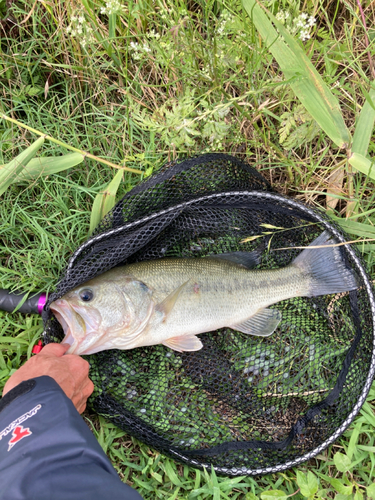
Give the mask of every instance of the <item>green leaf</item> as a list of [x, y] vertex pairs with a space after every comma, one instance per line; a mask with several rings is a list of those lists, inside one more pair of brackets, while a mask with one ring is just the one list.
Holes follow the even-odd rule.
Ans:
[[260, 494], [260, 496], [262, 500], [272, 500], [277, 499], [286, 500], [288, 497], [288, 495], [284, 492], [280, 490], [269, 490], [264, 492]]
[[[116, 34], [116, 25], [117, 15], [116, 13], [112, 13], [108, 15], [109, 21], [109, 40], [113, 40], [115, 38]], [[109, 46], [111, 45], [110, 43]]]
[[103, 218], [115, 204], [117, 191], [122, 179], [123, 170], [119, 170], [116, 174], [113, 179], [104, 190], [97, 195], [94, 201], [92, 208], [90, 222], [90, 234]]
[[375, 90], [371, 88], [369, 93], [363, 106], [356, 125], [351, 149], [354, 152], [364, 156], [368, 153], [368, 148], [372, 134], [374, 126], [375, 116], [375, 110], [373, 106], [373, 102], [375, 99]]
[[[350, 142], [350, 135], [345, 123], [337, 100], [331, 92], [299, 44], [280, 22], [269, 12], [266, 15], [256, 0], [242, 0], [243, 5], [251, 18], [269, 50], [275, 58], [284, 74], [286, 79], [292, 88], [295, 94], [310, 114], [338, 147], [342, 148], [347, 147]], [[282, 36], [283, 40], [273, 26], [271, 20]]]
[[15, 182], [15, 180], [20, 173], [29, 162], [36, 154], [39, 149], [44, 143], [44, 137], [41, 137], [37, 140], [9, 163], [0, 167], [0, 197], [11, 184]]
[[153, 172], [154, 168], [153, 166], [149, 166], [146, 170], [144, 174], [144, 178], [146, 178], [150, 176]]
[[28, 182], [33, 181], [39, 177], [54, 174], [73, 167], [82, 162], [84, 158], [83, 154], [73, 153], [57, 157], [45, 157], [32, 159], [23, 170], [19, 173], [14, 181], [15, 183], [27, 181]]
[[363, 494], [360, 489], [357, 489], [355, 494], [354, 496], [354, 500], [363, 500]]
[[349, 163], [357, 170], [363, 173], [373, 179], [375, 179], [375, 162], [368, 159], [364, 156], [358, 153], [354, 152], [353, 152], [349, 158]]
[[349, 471], [352, 465], [352, 463], [349, 457], [342, 453], [338, 452], [334, 455], [333, 459], [337, 469], [341, 472], [345, 472]]
[[314, 474], [310, 470], [307, 475], [307, 476], [301, 472], [297, 470], [297, 477], [296, 481], [300, 489], [302, 495], [306, 497], [312, 496], [317, 492], [318, 488], [318, 480]]
[[370, 224], [360, 223], [350, 219], [344, 219], [337, 217], [332, 217], [344, 230], [351, 234], [359, 236], [361, 238], [375, 238], [375, 227], [371, 226]]
[[330, 489], [326, 488], [322, 488], [317, 491], [316, 495], [318, 499], [324, 499], [329, 498], [329, 495]]
[[163, 479], [161, 475], [154, 471], [151, 471], [151, 476], [157, 481], [161, 484], [163, 484]]
[[169, 461], [166, 461], [163, 466], [165, 474], [166, 474], [169, 479], [174, 485], [179, 487], [183, 487], [183, 484], [178, 477], [171, 464]]
[[375, 453], [375, 446], [362, 445], [358, 445], [357, 447], [358, 449], [366, 451], [370, 453]]
[[347, 455], [350, 460], [352, 459], [354, 453], [355, 453], [359, 436], [361, 432], [362, 422], [357, 422], [357, 423], [352, 430], [351, 433], [350, 439], [347, 451]]
[[259, 497], [254, 494], [255, 493], [249, 492], [248, 492], [245, 497], [245, 500], [259, 500]]
[[180, 487], [177, 487], [172, 496], [171, 496], [166, 500], [176, 500], [179, 496]]
[[347, 486], [343, 485], [342, 479], [331, 478], [329, 477], [328, 479], [331, 485], [335, 488], [337, 492], [342, 494], [345, 495], [351, 495], [353, 490], [353, 485]]
[[0, 379], [4, 378], [9, 376], [9, 370], [7, 369], [3, 369], [5, 370], [1, 370], [0, 373]]
[[367, 496], [370, 499], [375, 500], [375, 483], [374, 483], [369, 486], [368, 486], [366, 490]]

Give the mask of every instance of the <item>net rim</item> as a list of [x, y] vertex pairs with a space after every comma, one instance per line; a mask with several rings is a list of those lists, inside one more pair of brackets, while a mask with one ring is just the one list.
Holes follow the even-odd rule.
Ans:
[[[139, 219], [106, 231], [92, 237], [81, 245], [74, 253], [68, 263], [66, 270], [67, 275], [73, 270], [74, 264], [80, 254], [92, 245], [101, 240], [120, 233], [125, 230], [147, 222], [174, 211], [180, 211], [193, 204], [221, 198], [228, 198], [232, 196], [246, 195], [250, 198], [266, 199], [280, 202], [307, 214], [321, 224], [325, 229], [329, 230], [340, 243], [346, 243], [345, 239], [341, 232], [327, 221], [326, 217], [300, 202], [279, 194], [263, 191], [256, 191], [237, 190], [221, 192], [194, 198], [189, 200], [158, 211]], [[365, 383], [355, 405], [347, 417], [331, 436], [318, 446], [309, 452], [297, 458], [278, 465], [256, 469], [244, 467], [240, 468], [223, 467], [203, 462], [187, 456], [171, 447], [168, 451], [171, 457], [186, 464], [202, 469], [203, 467], [212, 468], [219, 474], [231, 476], [253, 476], [279, 472], [283, 471], [311, 459], [328, 447], [344, 432], [353, 421], [365, 401], [371, 387], [375, 372], [375, 335], [373, 335], [373, 345], [370, 365]], [[371, 284], [364, 268], [359, 258], [349, 243], [345, 248], [353, 261], [363, 280], [370, 304], [372, 315], [373, 332], [375, 332], [375, 300]]]

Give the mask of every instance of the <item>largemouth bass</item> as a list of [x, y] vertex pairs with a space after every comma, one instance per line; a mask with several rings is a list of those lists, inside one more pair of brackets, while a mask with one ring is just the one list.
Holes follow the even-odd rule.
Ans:
[[259, 336], [269, 336], [274, 332], [281, 320], [281, 312], [268, 307], [283, 300], [301, 296], [309, 297], [349, 291], [357, 288], [356, 279], [352, 271], [345, 266], [338, 248], [333, 246], [328, 233], [324, 232], [310, 246], [325, 245], [325, 248], [308, 248], [302, 251], [290, 265], [276, 270], [253, 270], [259, 261], [255, 252], [237, 252], [201, 258], [164, 258], [159, 260], [142, 262], [115, 268], [79, 286], [51, 304], [51, 308], [56, 318], [62, 325], [65, 335], [64, 341], [72, 345], [67, 352], [77, 354], [90, 354], [109, 349], [131, 349], [160, 343], [177, 351], [196, 351], [203, 347], [197, 335], [224, 327], [228, 327], [247, 334]]

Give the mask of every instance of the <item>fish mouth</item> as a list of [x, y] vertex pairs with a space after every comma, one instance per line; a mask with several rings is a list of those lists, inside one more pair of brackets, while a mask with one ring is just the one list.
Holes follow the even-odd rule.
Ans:
[[65, 336], [62, 343], [68, 343], [70, 347], [67, 352], [69, 354], [75, 353], [79, 347], [80, 344], [86, 335], [87, 331], [85, 322], [82, 316], [64, 299], [58, 299], [51, 304], [50, 308], [53, 312], [56, 318], [61, 325], [63, 329]]
[[62, 342], [71, 345], [65, 354], [91, 354], [90, 347], [98, 342], [98, 332], [101, 321], [101, 316], [99, 312], [95, 310], [91, 310], [89, 316], [83, 307], [63, 299], [58, 299], [51, 304], [50, 308], [53, 312], [55, 317], [62, 326], [65, 336]]

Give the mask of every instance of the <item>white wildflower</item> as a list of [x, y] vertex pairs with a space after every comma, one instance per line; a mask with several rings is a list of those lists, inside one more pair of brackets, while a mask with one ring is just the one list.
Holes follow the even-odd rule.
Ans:
[[217, 33], [218, 35], [222, 35], [227, 34], [228, 30], [227, 24], [231, 22], [233, 19], [233, 17], [228, 10], [224, 10], [221, 15], [220, 22], [217, 29]]
[[139, 43], [135, 42], [130, 42], [129, 47], [131, 51], [132, 58], [137, 61], [142, 59], [143, 58], [145, 54], [152, 52], [152, 51], [148, 44], [145, 41], [142, 46]]
[[150, 30], [147, 34], [146, 32], [146, 37], [150, 39], [155, 38], [153, 39], [158, 39], [160, 38], [160, 34], [155, 32], [155, 30], [154, 29]]
[[293, 22], [295, 24], [296, 28], [303, 28], [305, 25], [303, 18], [302, 19], [300, 15], [299, 17], [294, 19]]
[[275, 18], [279, 21], [283, 24], [284, 24], [286, 19], [285, 18], [285, 13], [284, 11], [280, 11], [276, 14]]
[[114, 14], [121, 14], [123, 10], [123, 6], [121, 4], [119, 0], [108, 0], [105, 5], [105, 7], [100, 8], [100, 13], [103, 14], [109, 15]]
[[306, 41], [311, 37], [310, 32], [311, 28], [316, 25], [316, 19], [312, 16], [310, 16], [305, 12], [300, 13], [296, 18], [290, 19], [290, 15], [289, 12], [280, 10], [276, 15], [276, 18], [285, 25], [289, 32], [293, 35], [299, 37], [302, 41]]
[[77, 12], [71, 16], [71, 21], [69, 25], [66, 29], [66, 33], [70, 35], [73, 38], [77, 38], [82, 48], [86, 48], [86, 46], [91, 44], [95, 41], [94, 37], [92, 33], [93, 31], [90, 25], [89, 26], [81, 10]]
[[280, 10], [276, 15], [276, 19], [278, 19], [281, 23], [285, 24], [288, 19], [289, 19], [290, 15], [288, 11], [284, 11]]
[[310, 39], [310, 35], [308, 31], [304, 30], [301, 30], [300, 34], [299, 36], [302, 41], [306, 41], [306, 40]]
[[218, 28], [217, 30], [217, 34], [220, 35], [222, 35], [224, 32], [225, 23], [221, 23]]
[[311, 15], [306, 23], [306, 26], [313, 27], [316, 23], [316, 19], [312, 16]]

